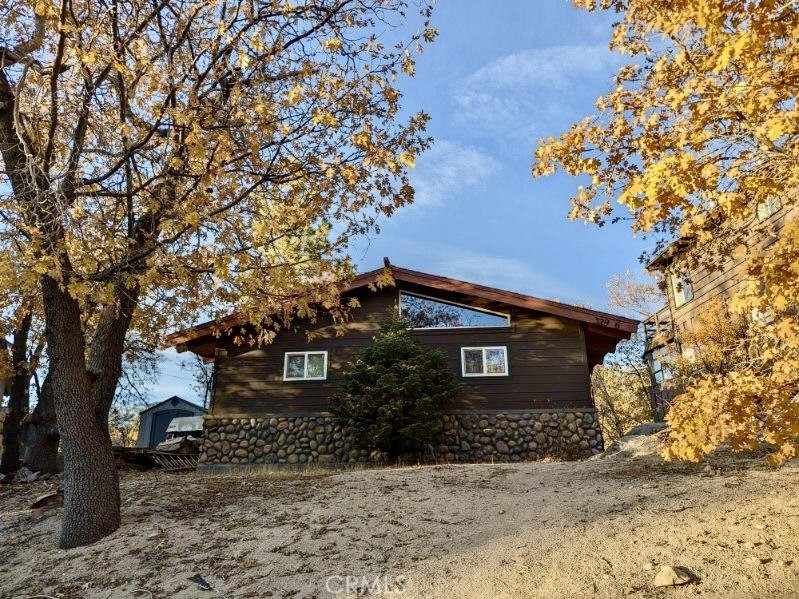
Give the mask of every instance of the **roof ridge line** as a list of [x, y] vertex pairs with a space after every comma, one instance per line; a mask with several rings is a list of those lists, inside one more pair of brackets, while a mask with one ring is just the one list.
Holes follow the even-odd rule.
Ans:
[[[497, 288], [486, 285], [423, 272], [398, 266], [388, 263], [382, 267], [362, 273], [343, 283], [339, 293], [344, 294], [365, 286], [371, 285], [380, 274], [388, 271], [393, 279], [429, 287], [454, 293], [461, 293], [532, 310], [552, 314], [597, 326], [632, 333], [638, 328], [639, 320], [602, 311]], [[225, 327], [230, 328], [244, 323], [238, 321], [240, 314], [235, 313], [177, 331], [167, 336], [164, 340], [174, 345], [182, 345], [191, 340], [213, 334], [218, 327]], [[444, 289], [434, 286], [434, 282], [444, 283]], [[611, 327], [611, 320], [616, 322]]]

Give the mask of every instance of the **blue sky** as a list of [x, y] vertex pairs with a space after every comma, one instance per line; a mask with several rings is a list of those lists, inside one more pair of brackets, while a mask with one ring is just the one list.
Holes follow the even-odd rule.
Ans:
[[[439, 0], [433, 19], [441, 36], [418, 58], [416, 77], [403, 81], [404, 107], [409, 111], [424, 109], [432, 116], [429, 131], [436, 141], [432, 149], [418, 159], [412, 178], [418, 200], [381, 223], [382, 234], [355, 243], [351, 253], [362, 271], [379, 267], [387, 255], [395, 265], [606, 310], [607, 293], [604, 285], [611, 275], [629, 269], [639, 272], [638, 256], [649, 246], [646, 241], [634, 238], [624, 223], [598, 228], [565, 218], [577, 181], [562, 174], [534, 180], [530, 174], [533, 151], [539, 138], [562, 133], [571, 123], [592, 112], [594, 100], [612, 87], [612, 77], [623, 58], [607, 51], [612, 15], [575, 10], [567, 0]], [[194, 400], [187, 374], [174, 366], [174, 351], [165, 354], [164, 375], [152, 394], [153, 401], [175, 394]]]
[[578, 182], [562, 174], [534, 181], [530, 173], [533, 151], [539, 138], [564, 132], [570, 123], [590, 113], [597, 97], [610, 89], [613, 75], [622, 59], [607, 50], [612, 15], [579, 11], [564, 0], [521, 1], [440, 0], [434, 20], [441, 35], [418, 60], [416, 77], [405, 85], [405, 108], [423, 107], [431, 116], [430, 132], [436, 140], [433, 149], [419, 159], [412, 177], [418, 201], [384, 223], [382, 234], [352, 249], [361, 269], [376, 268], [385, 254], [395, 264], [553, 299], [605, 308], [606, 294], [604, 283], [612, 273], [638, 267], [637, 258], [644, 246], [623, 224], [601, 228], [567, 220], [568, 201]]

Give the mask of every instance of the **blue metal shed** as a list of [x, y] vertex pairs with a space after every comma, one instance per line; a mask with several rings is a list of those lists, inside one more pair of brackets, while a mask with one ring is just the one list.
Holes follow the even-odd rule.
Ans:
[[207, 410], [178, 396], [173, 396], [144, 410], [140, 413], [139, 432], [136, 447], [154, 447], [166, 439], [166, 430], [173, 418], [192, 416], [201, 416], [206, 414]]

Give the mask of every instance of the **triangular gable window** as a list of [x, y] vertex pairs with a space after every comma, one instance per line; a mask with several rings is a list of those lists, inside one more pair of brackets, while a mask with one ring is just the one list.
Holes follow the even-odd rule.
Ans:
[[497, 327], [506, 327], [510, 325], [510, 319], [508, 315], [465, 306], [427, 297], [400, 292], [400, 312], [412, 329], [464, 328]]

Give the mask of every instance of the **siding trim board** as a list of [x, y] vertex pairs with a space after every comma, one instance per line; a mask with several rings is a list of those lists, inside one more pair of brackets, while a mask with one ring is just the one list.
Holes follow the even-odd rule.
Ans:
[[[491, 413], [507, 415], [517, 415], [551, 413], [561, 413], [566, 414], [575, 412], [575, 408], [537, 408], [535, 409], [513, 409], [495, 410]], [[299, 418], [300, 417], [333, 417], [332, 413], [328, 411], [320, 411], [316, 412], [260, 412], [256, 418], [263, 419], [285, 417]], [[447, 410], [448, 414], [476, 415], [487, 413], [483, 410], [463, 409], [457, 410]], [[237, 419], [251, 419], [255, 418], [252, 414], [244, 413], [231, 413], [225, 415], [224, 418]], [[579, 408], [579, 412], [590, 413], [597, 413], [596, 407], [586, 407], [584, 408]], [[220, 417], [210, 414], [206, 414], [202, 416], [204, 420], [215, 420]]]

